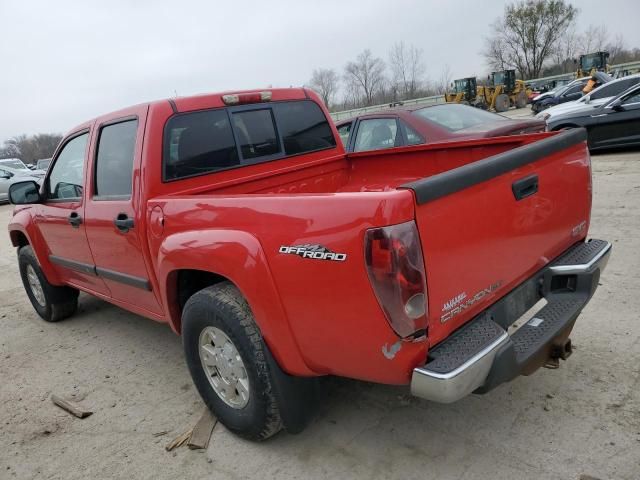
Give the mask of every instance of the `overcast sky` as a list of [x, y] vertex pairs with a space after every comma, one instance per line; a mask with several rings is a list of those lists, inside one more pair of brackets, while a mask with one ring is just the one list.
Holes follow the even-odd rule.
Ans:
[[[483, 37], [489, 33], [489, 24], [503, 12], [505, 0], [412, 1], [399, 0], [247, 1], [237, 0], [233, 2], [177, 0], [133, 1], [0, 0], [0, 142], [19, 133], [63, 132], [88, 119], [128, 105], [171, 96], [269, 86], [298, 86], [307, 82], [314, 67], [329, 67], [341, 72], [346, 63], [367, 47], [386, 60], [390, 46], [400, 40], [424, 49], [428, 77], [438, 79], [443, 68], [449, 64], [453, 78], [483, 74], [486, 70], [480, 51]], [[640, 46], [640, 0], [573, 0], [580, 11], [578, 27], [605, 24], [611, 34], [622, 33], [628, 46]]]

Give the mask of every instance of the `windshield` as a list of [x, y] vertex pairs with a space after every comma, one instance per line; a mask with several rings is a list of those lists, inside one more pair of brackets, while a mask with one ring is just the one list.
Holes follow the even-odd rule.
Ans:
[[593, 54], [583, 56], [581, 63], [583, 64], [581, 65], [583, 70], [590, 70], [593, 68], [601, 68], [600, 59], [600, 54]]
[[26, 166], [21, 160], [17, 159], [11, 159], [9, 160], [0, 160], [0, 164], [7, 167], [19, 170], [29, 170]]
[[507, 118], [481, 109], [459, 104], [449, 104], [427, 107], [412, 112], [419, 116], [451, 131], [455, 131], [476, 126], [484, 123], [509, 120]]
[[555, 97], [559, 97], [560, 96], [570, 88], [569, 85], [564, 86], [560, 87], [552, 91]]
[[465, 92], [467, 88], [468, 80], [466, 79], [458, 79], [460, 80], [455, 80], [455, 91], [456, 93]]
[[494, 73], [493, 84], [497, 86], [497, 85], [501, 85], [504, 84], [504, 79], [505, 77], [504, 72], [497, 72], [499, 73]]

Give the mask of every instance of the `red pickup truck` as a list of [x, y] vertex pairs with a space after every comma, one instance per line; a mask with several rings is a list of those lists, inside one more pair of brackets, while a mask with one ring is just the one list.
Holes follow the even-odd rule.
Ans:
[[59, 145], [42, 187], [31, 181], [13, 184], [9, 196], [15, 208], [9, 227], [26, 293], [41, 318], [55, 322], [75, 313], [79, 290], [168, 325], [182, 337], [191, 377], [207, 405], [230, 430], [251, 439], [264, 439], [283, 429], [299, 432], [308, 420], [318, 397], [318, 376], [335, 375], [409, 387], [416, 397], [448, 403], [474, 392], [481, 393], [571, 354], [569, 335], [578, 316], [595, 291], [612, 246], [604, 240], [586, 240], [590, 219], [592, 182], [584, 129], [414, 146], [346, 154], [322, 102], [310, 90], [296, 88], [205, 95], [152, 102], [99, 117], [74, 128]]

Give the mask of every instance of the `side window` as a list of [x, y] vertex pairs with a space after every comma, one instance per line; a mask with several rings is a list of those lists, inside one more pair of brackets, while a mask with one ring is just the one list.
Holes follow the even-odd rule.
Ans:
[[580, 92], [583, 88], [584, 87], [582, 84], [578, 84], [571, 87], [564, 92], [563, 96], [566, 96], [574, 94]]
[[411, 127], [405, 122], [402, 122], [407, 140], [407, 145], [416, 145], [425, 143], [425, 141], [420, 134], [419, 134]]
[[349, 123], [342, 125], [338, 128], [338, 132], [342, 142], [345, 147], [345, 149], [349, 141], [349, 138], [353, 122], [349, 122]]
[[65, 145], [55, 161], [48, 180], [48, 188], [47, 193], [48, 199], [77, 199], [81, 197], [83, 190], [84, 174], [85, 154], [88, 136], [87, 132], [72, 139]]
[[237, 150], [227, 112], [223, 109], [184, 114], [172, 117], [167, 123], [164, 134], [163, 170], [165, 180], [177, 179], [201, 174], [240, 165]]
[[272, 104], [279, 133], [282, 138], [286, 155], [292, 155], [315, 151], [333, 147], [336, 145], [334, 135], [328, 122], [320, 107], [313, 101], [291, 101]]
[[395, 118], [380, 118], [376, 119], [367, 119], [360, 121], [358, 128], [354, 150], [355, 152], [382, 149], [391, 148], [395, 146], [397, 133], [397, 124]]
[[601, 90], [591, 95], [591, 100], [616, 96], [623, 92], [640, 81], [640, 77], [638, 78], [633, 78], [621, 80], [620, 81], [605, 85]]
[[271, 109], [264, 109], [236, 112], [232, 114], [233, 126], [237, 136], [242, 158], [244, 160], [248, 160], [280, 153], [280, 147], [271, 111]]
[[640, 91], [636, 91], [635, 93], [628, 96], [623, 100], [622, 105], [628, 105], [636, 103], [640, 103]]
[[138, 124], [137, 120], [129, 120], [103, 127], [100, 132], [96, 161], [95, 174], [95, 195], [100, 197], [117, 196], [130, 196], [132, 189], [132, 175], [137, 128]]

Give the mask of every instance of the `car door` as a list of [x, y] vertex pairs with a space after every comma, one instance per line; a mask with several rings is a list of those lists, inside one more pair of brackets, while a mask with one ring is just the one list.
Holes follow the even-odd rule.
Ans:
[[64, 282], [91, 292], [108, 296], [109, 292], [104, 282], [96, 275], [94, 262], [88, 243], [84, 218], [84, 187], [86, 179], [85, 170], [88, 143], [91, 133], [88, 127], [67, 137], [57, 151], [44, 183], [42, 203], [34, 208], [35, 212], [34, 221], [48, 249], [48, 257], [59, 276]]
[[154, 314], [161, 314], [160, 303], [152, 286], [146, 257], [146, 236], [144, 212], [140, 204], [140, 166], [142, 151], [142, 142], [148, 106], [129, 108], [119, 113], [117, 118], [105, 118], [97, 120], [95, 129], [96, 133], [90, 152], [91, 178], [88, 187], [87, 203], [85, 209], [85, 220], [88, 239], [96, 266], [97, 273], [108, 286], [113, 300], [140, 308]]
[[605, 105], [600, 113], [597, 117], [597, 122], [590, 133], [594, 147], [604, 148], [608, 147], [640, 144], [640, 88], [637, 88], [619, 97]]

